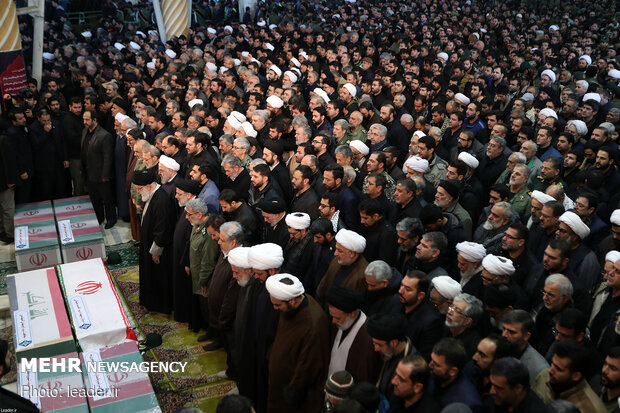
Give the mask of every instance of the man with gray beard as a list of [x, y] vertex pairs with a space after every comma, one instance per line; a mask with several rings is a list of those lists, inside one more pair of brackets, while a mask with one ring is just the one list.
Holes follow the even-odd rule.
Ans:
[[472, 357], [476, 351], [476, 348], [481, 338], [476, 328], [478, 322], [484, 311], [482, 301], [475, 297], [466, 293], [461, 293], [456, 296], [446, 315], [445, 324], [446, 328], [444, 333], [444, 337], [452, 337], [460, 341], [463, 345], [467, 353], [468, 357]]
[[375, 382], [379, 373], [380, 363], [380, 355], [375, 352], [372, 339], [368, 332], [367, 319], [366, 314], [359, 309], [363, 304], [363, 297], [362, 293], [337, 286], [331, 286], [327, 293], [328, 310], [331, 320], [330, 334], [331, 356], [328, 371], [328, 376], [338, 371], [345, 370], [350, 373], [356, 382]]
[[511, 203], [502, 201], [494, 204], [491, 209], [487, 220], [477, 228], [474, 234], [474, 241], [483, 245], [489, 253], [498, 253], [501, 249], [501, 242], [506, 229], [513, 219], [514, 213]]

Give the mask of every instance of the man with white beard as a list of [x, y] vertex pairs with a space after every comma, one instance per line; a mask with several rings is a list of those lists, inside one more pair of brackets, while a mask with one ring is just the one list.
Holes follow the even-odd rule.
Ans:
[[172, 240], [175, 223], [175, 217], [172, 204], [169, 197], [156, 181], [156, 174], [154, 168], [138, 171], [134, 171], [132, 179], [137, 191], [145, 204], [141, 220], [139, 264], [139, 277], [140, 283], [139, 296], [140, 304], [152, 312], [170, 313], [172, 304]]
[[474, 241], [483, 245], [489, 253], [497, 253], [501, 251], [501, 242], [508, 225], [513, 221], [514, 212], [511, 204], [507, 202], [502, 201], [494, 204], [491, 209], [487, 220], [476, 229], [473, 237]]
[[460, 341], [463, 345], [467, 353], [468, 357], [472, 357], [476, 351], [477, 345], [481, 338], [476, 328], [478, 322], [484, 311], [482, 302], [477, 298], [466, 293], [461, 293], [454, 298], [451, 306], [450, 306], [446, 315], [445, 325], [447, 328], [443, 337], [452, 337]]
[[338, 371], [345, 370], [350, 373], [356, 382], [375, 382], [379, 373], [380, 363], [379, 354], [375, 352], [372, 339], [368, 332], [366, 314], [359, 309], [363, 304], [363, 297], [362, 293], [337, 286], [331, 286], [327, 293], [328, 310], [331, 320], [330, 335], [331, 353], [328, 374], [330, 375]]
[[[176, 182], [179, 178], [178, 171], [180, 170], [180, 166], [177, 161], [165, 155], [161, 155], [159, 160], [158, 169], [158, 174], [161, 186], [171, 199], [172, 204], [176, 207], [177, 203], [175, 201], [175, 186]], [[179, 209], [180, 208], [175, 208], [175, 217], [178, 216]]]
[[469, 294], [481, 299], [483, 294], [483, 281], [481, 276], [482, 268], [482, 261], [486, 255], [486, 250], [483, 245], [473, 242], [466, 241], [456, 244], [457, 256], [457, 265], [459, 269], [461, 278], [460, 283], [462, 288], [462, 292]]

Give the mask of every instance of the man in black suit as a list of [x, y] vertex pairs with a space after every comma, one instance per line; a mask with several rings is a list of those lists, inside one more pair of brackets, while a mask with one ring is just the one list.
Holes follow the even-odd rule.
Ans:
[[96, 112], [92, 110], [84, 110], [83, 117], [85, 128], [82, 135], [82, 147], [81, 151], [82, 163], [82, 169], [87, 181], [91, 201], [100, 225], [106, 219], [105, 229], [111, 228], [116, 224], [117, 217], [113, 194], [112, 182], [114, 141], [113, 136], [99, 125]]
[[0, 137], [0, 241], [7, 243], [13, 243], [13, 221], [15, 209], [14, 189], [18, 178], [18, 168], [15, 153], [9, 137], [3, 134]]
[[30, 138], [33, 152], [34, 174], [34, 187], [32, 192], [34, 201], [41, 201], [65, 197], [69, 195], [68, 189], [66, 183], [66, 173], [65, 169], [69, 169], [69, 159], [67, 154], [63, 136], [61, 130], [60, 124], [51, 119], [50, 113], [46, 109], [41, 109], [38, 114], [37, 120], [30, 125]]

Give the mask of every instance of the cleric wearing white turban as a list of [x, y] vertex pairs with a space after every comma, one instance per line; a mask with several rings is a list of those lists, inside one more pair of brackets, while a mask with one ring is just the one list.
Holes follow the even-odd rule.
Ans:
[[620, 209], [617, 209], [613, 211], [610, 218], [610, 222], [614, 225], [620, 226]]
[[567, 211], [562, 214], [559, 219], [560, 222], [565, 224], [582, 240], [589, 235], [590, 231], [589, 227], [584, 223], [578, 215], [571, 211]]
[[431, 283], [433, 288], [445, 299], [449, 300], [453, 300], [456, 296], [462, 292], [462, 288], [460, 284], [452, 278], [448, 276], [439, 276], [432, 279]]
[[510, 276], [516, 271], [511, 259], [490, 254], [483, 259], [482, 264], [484, 270], [493, 275], [498, 276]]
[[242, 123], [234, 116], [233, 115], [229, 115], [227, 118], [228, 123], [232, 129], [237, 130], [240, 128], [241, 128]]
[[360, 254], [364, 252], [366, 245], [366, 240], [364, 237], [353, 231], [345, 229], [342, 229], [336, 234], [335, 238], [336, 242], [346, 249], [354, 252]]
[[266, 102], [274, 108], [276, 108], [277, 109], [282, 107], [284, 103], [282, 99], [276, 95], [272, 95], [267, 98]]
[[465, 260], [471, 263], [479, 263], [485, 258], [486, 254], [486, 250], [484, 246], [475, 242], [465, 241], [466, 242], [461, 242], [456, 245], [457, 253]]
[[272, 297], [278, 300], [287, 302], [303, 295], [305, 291], [303, 286], [297, 277], [286, 273], [276, 274], [268, 278], [265, 283], [266, 288], [270, 295]]
[[620, 252], [616, 250], [612, 250], [607, 253], [605, 257], [605, 261], [610, 261], [610, 262], [615, 264], [616, 261], [620, 260]]
[[458, 160], [460, 160], [466, 164], [469, 168], [476, 169], [479, 165], [479, 160], [469, 153], [464, 151], [465, 152], [461, 152], [458, 156]]
[[176, 160], [165, 155], [161, 155], [159, 159], [159, 162], [162, 166], [177, 172], [180, 170], [180, 166]]
[[369, 154], [369, 150], [368, 146], [361, 141], [357, 139], [350, 141], [349, 146], [354, 149], [355, 149], [363, 155], [366, 156]]
[[282, 247], [273, 243], [265, 243], [251, 247], [248, 256], [249, 264], [253, 269], [263, 271], [272, 270], [276, 270], [280, 268], [284, 260]]
[[237, 267], [243, 269], [251, 268], [248, 257], [251, 247], [238, 247], [229, 251], [227, 258], [231, 266]]
[[297, 230], [303, 230], [308, 229], [311, 223], [311, 219], [309, 215], [305, 213], [297, 212], [288, 214], [285, 218], [285, 221], [288, 227]]
[[412, 156], [407, 159], [404, 165], [408, 169], [410, 169], [415, 172], [421, 173], [425, 173], [429, 171], [429, 165], [428, 161], [417, 156]]
[[531, 195], [531, 197], [539, 202], [544, 205], [546, 203], [551, 201], [555, 201], [555, 198], [545, 193], [538, 190], [534, 190]]

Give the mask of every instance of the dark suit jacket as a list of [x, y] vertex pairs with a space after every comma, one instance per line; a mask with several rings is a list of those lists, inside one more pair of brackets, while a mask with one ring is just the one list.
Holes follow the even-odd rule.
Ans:
[[114, 140], [111, 134], [98, 125], [90, 136], [86, 127], [82, 134], [82, 167], [89, 182], [100, 182], [104, 179], [111, 180], [113, 175]]
[[50, 132], [46, 132], [41, 124], [37, 121], [33, 122], [29, 127], [30, 131], [30, 138], [32, 146], [34, 170], [38, 172], [50, 172], [62, 167], [62, 162], [69, 160], [66, 150], [60, 126], [56, 121], [52, 120], [52, 128]]
[[0, 191], [3, 191], [7, 189], [7, 184], [16, 184], [18, 177], [18, 168], [15, 153], [9, 137], [5, 135], [0, 135]]

